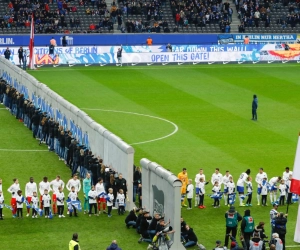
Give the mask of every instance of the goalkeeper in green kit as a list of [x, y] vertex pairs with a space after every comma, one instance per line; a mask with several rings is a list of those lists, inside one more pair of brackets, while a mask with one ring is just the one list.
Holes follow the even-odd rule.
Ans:
[[86, 177], [83, 181], [83, 185], [84, 199], [84, 213], [85, 215], [86, 211], [89, 211], [89, 201], [88, 194], [91, 189], [91, 178], [89, 172], [88, 174], [87, 172]]

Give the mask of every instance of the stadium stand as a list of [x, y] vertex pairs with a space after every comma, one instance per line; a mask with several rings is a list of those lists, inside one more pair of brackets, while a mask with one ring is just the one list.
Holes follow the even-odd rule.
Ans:
[[294, 2], [285, 0], [272, 2], [266, 1], [244, 1], [234, 0], [230, 4], [228, 1], [216, 0], [207, 1], [189, 0], [178, 1], [174, 0], [137, 0], [116, 2], [112, 0], [86, 0], [66, 1], [62, 0], [57, 2], [53, 0], [48, 1], [13, 0], [9, 2], [5, 0], [0, 0], [0, 33], [5, 34], [24, 34], [30, 32], [30, 16], [32, 9], [35, 14], [35, 33], [117, 33], [228, 33], [232, 32], [249, 33], [300, 33], [300, 26], [299, 1]]
[[103, 21], [104, 25], [99, 28], [99, 20], [105, 19], [105, 13], [107, 5], [105, 0], [101, 1], [71, 1], [67, 2], [63, 1], [50, 3], [46, 3], [43, 1], [37, 2], [25, 0], [22, 1], [14, 0], [8, 3], [6, 0], [0, 0], [0, 31], [4, 34], [24, 34], [30, 32], [30, 17], [28, 18], [33, 9], [35, 16], [35, 34], [44, 33], [106, 33], [113, 32], [113, 26], [108, 26], [110, 25], [109, 21]]
[[257, 1], [252, 3], [248, 2], [242, 2], [236, 7], [238, 11], [238, 16], [241, 22], [239, 28], [239, 32], [254, 33], [300, 33], [300, 13], [299, 15], [300, 1], [275, 0], [277, 1], [267, 1], [261, 2]]
[[191, 1], [186, 0], [182, 1], [166, 0], [159, 0], [151, 2], [145, 2], [141, 1], [130, 4], [119, 3], [121, 8], [123, 9], [126, 32], [131, 33], [141, 32], [170, 33], [174, 32], [185, 33], [211, 33], [230, 32], [230, 27], [229, 16], [227, 11], [221, 0], [205, 1], [199, 3], [195, 0]]

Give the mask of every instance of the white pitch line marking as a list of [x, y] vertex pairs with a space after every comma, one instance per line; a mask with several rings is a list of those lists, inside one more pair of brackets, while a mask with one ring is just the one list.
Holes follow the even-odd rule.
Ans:
[[85, 110], [89, 110], [100, 111], [109, 112], [122, 113], [135, 115], [147, 117], [164, 121], [165, 122], [169, 123], [174, 126], [174, 128], [173, 132], [165, 136], [150, 140], [139, 142], [137, 142], [129, 144], [130, 145], [136, 145], [148, 143], [160, 140], [165, 139], [175, 134], [178, 130], [178, 126], [174, 123], [166, 119], [154, 116], [139, 113], [123, 111], [113, 110], [100, 109], [92, 108], [81, 108], [79, 109]]
[[[281, 68], [286, 67], [282, 65], [284, 64], [270, 64], [264, 63], [266, 64], [258, 64], [260, 65], [252, 64], [243, 64], [238, 67], [247, 68]], [[163, 68], [160, 66], [155, 65], [152, 67], [148, 67], [145, 65], [146, 66], [125, 67], [121, 69], [124, 70], [134, 70], [139, 69], [156, 70], [160, 70]], [[36, 72], [59, 71], [64, 70], [74, 70], [74, 69], [66, 67], [61, 67], [63, 68], [52, 68], [46, 69], [48, 68], [44, 68], [38, 71], [34, 71]], [[207, 68], [211, 69], [215, 68], [219, 68], [222, 64], [216, 64], [212, 66], [211, 64], [215, 62], [208, 62], [208, 65], [201, 64], [198, 68], [201, 69]], [[83, 67], [79, 69], [81, 70], [88, 71], [92, 71], [99, 70], [99, 68], [93, 67]], [[191, 65], [191, 66], [186, 65], [181, 69], [195, 69], [195, 66]], [[166, 65], [166, 68], [171, 69], [178, 70], [178, 67], [174, 67], [174, 65]], [[226, 67], [233, 68], [231, 67], [235, 67], [239, 64], [234, 64], [230, 63], [232, 64], [227, 64]], [[288, 67], [300, 67], [296, 64], [295, 60], [295, 64], [288, 64], [287, 68]], [[113, 67], [106, 67], [105, 70], [115, 70], [115, 68]]]
[[48, 150], [31, 150], [23, 149], [25, 150], [19, 149], [0, 149], [0, 151], [13, 152], [48, 152]]

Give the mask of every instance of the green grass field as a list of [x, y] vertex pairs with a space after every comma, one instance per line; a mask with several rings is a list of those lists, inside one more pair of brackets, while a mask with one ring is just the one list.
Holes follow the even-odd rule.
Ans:
[[[183, 167], [187, 167], [189, 176], [193, 180], [199, 168], [203, 168], [207, 178], [211, 176], [215, 167], [219, 167], [222, 174], [228, 169], [236, 180], [240, 173], [250, 168], [254, 178], [259, 167], [263, 167], [270, 177], [281, 175], [286, 166], [293, 167], [298, 135], [300, 129], [299, 68], [298, 64], [248, 65], [229, 65], [165, 66], [103, 67], [42, 68], [30, 73], [59, 94], [86, 112], [95, 120], [133, 146], [135, 150], [135, 163], [138, 165], [141, 158], [145, 157], [160, 164], [177, 174]], [[112, 239], [117, 239], [122, 249], [146, 249], [147, 243], [137, 244], [138, 236], [133, 230], [127, 230], [123, 223], [124, 218], [115, 215], [110, 219], [103, 216], [99, 218], [90, 218], [82, 215], [78, 218], [53, 219], [52, 221], [41, 218], [37, 220], [26, 218], [22, 220], [13, 220], [5, 209], [5, 220], [0, 222], [1, 226], [0, 242], [7, 249], [18, 249], [21, 241], [23, 249], [66, 249], [73, 231], [79, 232], [81, 249], [105, 249]], [[8, 188], [13, 177], [19, 177], [22, 188], [32, 175], [38, 183], [47, 174], [51, 180], [59, 173], [66, 182], [70, 173], [67, 167], [53, 154], [45, 151], [29, 152], [0, 151], [0, 163], [4, 189]], [[181, 210], [183, 217], [195, 230], [200, 240], [208, 249], [213, 247], [216, 239], [224, 240], [225, 223], [224, 219], [225, 205], [216, 210], [210, 207], [211, 201], [209, 197], [205, 197], [206, 209]], [[5, 110], [0, 109], [0, 127], [1, 149], [21, 149], [46, 150], [45, 146], [39, 147], [29, 131]], [[296, 246], [293, 241], [297, 208], [293, 204], [289, 209], [288, 233], [286, 237], [288, 246]], [[269, 235], [269, 212], [271, 207], [262, 208], [254, 205], [251, 210], [256, 222], [263, 221], [267, 223], [266, 230]], [[257, 94], [259, 99], [258, 122], [251, 121], [251, 104], [253, 94]], [[178, 131], [170, 136], [175, 129], [174, 124], [178, 127]], [[244, 208], [236, 208], [243, 214]], [[256, 205], [256, 194], [252, 203]], [[280, 211], [285, 211], [286, 207], [280, 207]], [[210, 184], [206, 189], [209, 194]], [[155, 140], [162, 137], [167, 137], [161, 140]], [[8, 193], [4, 192], [7, 201]]]

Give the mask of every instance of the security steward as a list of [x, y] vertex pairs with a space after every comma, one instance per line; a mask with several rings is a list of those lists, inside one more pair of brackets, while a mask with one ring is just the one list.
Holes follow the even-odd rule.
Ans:
[[226, 225], [226, 229], [225, 242], [224, 246], [228, 247], [229, 235], [230, 233], [232, 237], [236, 238], [237, 232], [238, 222], [242, 220], [242, 216], [236, 211], [234, 206], [231, 206], [229, 210], [225, 213]]
[[80, 250], [80, 247], [78, 241], [78, 234], [76, 233], [74, 233], [72, 239], [69, 243], [69, 250]]

